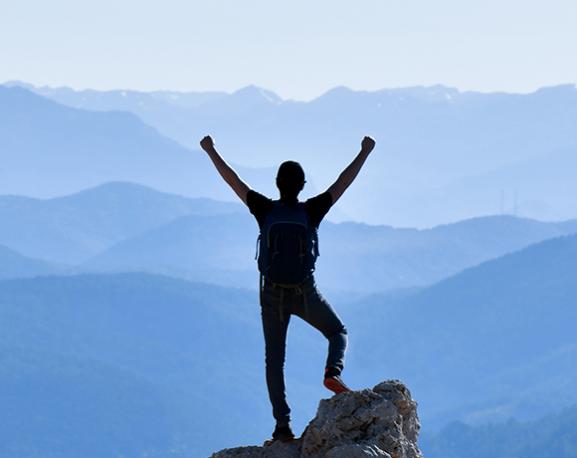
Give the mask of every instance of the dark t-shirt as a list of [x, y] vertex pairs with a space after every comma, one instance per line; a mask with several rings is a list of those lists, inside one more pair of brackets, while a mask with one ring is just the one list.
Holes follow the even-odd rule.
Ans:
[[[305, 208], [314, 227], [318, 227], [320, 223], [332, 205], [332, 195], [327, 191], [305, 201]], [[273, 208], [273, 200], [253, 190], [250, 190], [247, 195], [247, 204], [251, 213], [255, 216], [260, 228], [265, 220], [267, 213]]]

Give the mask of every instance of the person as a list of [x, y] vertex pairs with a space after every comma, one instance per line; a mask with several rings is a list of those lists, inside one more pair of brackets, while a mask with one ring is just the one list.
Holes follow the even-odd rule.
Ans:
[[283, 162], [278, 169], [276, 183], [280, 196], [279, 200], [273, 200], [251, 189], [225, 161], [217, 151], [210, 135], [201, 140], [200, 145], [210, 158], [221, 176], [247, 206], [256, 219], [260, 228], [258, 265], [261, 273], [260, 292], [261, 315], [265, 344], [266, 382], [276, 424], [272, 440], [289, 441], [295, 438], [290, 426], [290, 410], [286, 399], [284, 377], [285, 350], [287, 331], [291, 315], [298, 316], [319, 330], [328, 339], [328, 354], [324, 370], [323, 386], [336, 393], [350, 391], [341, 378], [347, 344], [347, 330], [334, 310], [318, 291], [313, 274], [318, 248], [317, 228], [328, 211], [334, 205], [356, 177], [375, 145], [375, 141], [367, 136], [362, 139], [360, 151], [354, 159], [342, 172], [334, 183], [324, 192], [303, 202], [299, 202], [298, 196], [306, 181], [304, 171], [298, 162], [290, 161]]

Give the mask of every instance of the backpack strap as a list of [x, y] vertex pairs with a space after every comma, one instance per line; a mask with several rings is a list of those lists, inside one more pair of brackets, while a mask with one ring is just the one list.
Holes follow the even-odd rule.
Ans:
[[[259, 255], [259, 251], [261, 236], [261, 234], [258, 235], [256, 242], [255, 254], [255, 258], [253, 259], [257, 260]], [[262, 282], [261, 285], [262, 287]]]

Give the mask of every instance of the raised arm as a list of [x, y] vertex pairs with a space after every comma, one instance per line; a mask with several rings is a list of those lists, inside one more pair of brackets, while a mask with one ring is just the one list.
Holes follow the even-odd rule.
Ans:
[[346, 167], [333, 184], [326, 190], [331, 194], [333, 203], [334, 204], [349, 186], [353, 182], [368, 156], [375, 146], [375, 141], [370, 137], [367, 136], [363, 138], [361, 145], [361, 150], [352, 162]]
[[202, 148], [208, 155], [214, 164], [217, 170], [224, 180], [234, 191], [245, 204], [247, 204], [247, 194], [250, 189], [249, 187], [238, 175], [224, 160], [217, 151], [214, 145], [212, 138], [210, 136], [206, 136], [201, 140], [200, 144]]

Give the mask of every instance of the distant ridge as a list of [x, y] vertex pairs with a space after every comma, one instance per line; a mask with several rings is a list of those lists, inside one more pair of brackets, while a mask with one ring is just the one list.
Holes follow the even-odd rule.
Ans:
[[[19, 87], [0, 86], [0, 159], [3, 165], [2, 170], [10, 170], [9, 174], [2, 174], [0, 182], [0, 194], [32, 195], [38, 197], [49, 197], [70, 193], [108, 181], [126, 181], [139, 183], [169, 192], [195, 197], [203, 196], [231, 200], [235, 194], [223, 184], [206, 155], [196, 147], [194, 151], [187, 150], [175, 141], [159, 133], [157, 129], [146, 124], [136, 114], [126, 111], [93, 111], [69, 107]], [[253, 174], [259, 177], [257, 185], [265, 174], [256, 170]]]
[[[224, 202], [203, 198], [191, 198], [163, 192], [138, 184], [123, 182], [108, 182], [73, 194], [47, 199], [37, 199], [19, 196], [0, 196], [0, 243], [26, 256], [51, 262], [75, 265], [75, 269], [114, 272], [129, 270], [155, 272], [231, 286], [256, 287], [255, 242], [258, 231], [257, 223], [241, 203]], [[336, 224], [326, 221], [320, 226], [321, 254], [317, 264], [317, 280], [330, 290], [359, 294], [426, 286], [479, 263], [549, 238], [577, 232], [577, 221], [554, 223], [537, 221], [504, 215], [475, 218], [424, 230], [347, 222]], [[349, 261], [343, 266], [341, 260], [345, 258]]]
[[[354, 371], [369, 365], [374, 370], [381, 368], [391, 371], [411, 384], [416, 397], [431, 400], [420, 405], [427, 413], [422, 422], [433, 428], [448, 418], [457, 418], [473, 424], [507, 420], [512, 417], [523, 419], [536, 418], [577, 402], [577, 370], [572, 361], [577, 357], [577, 339], [573, 325], [577, 320], [577, 234], [547, 240], [465, 270], [428, 288], [396, 298], [378, 297], [366, 298], [349, 309], [360, 319], [356, 322], [359, 346], [374, 349], [370, 356], [358, 352], [354, 364]], [[381, 343], [378, 332], [383, 323], [397, 323], [387, 328], [387, 337]], [[403, 341], [403, 345], [394, 355], [389, 351], [390, 343]], [[456, 393], [467, 393], [457, 402], [445, 402]]]
[[[250, 94], [260, 95], [274, 103], [293, 100], [282, 98], [272, 90], [252, 84], [242, 87], [231, 92], [221, 91], [192, 91], [160, 90], [141, 91], [130, 89], [112, 89], [108, 90], [90, 89], [75, 89], [65, 86], [40, 86], [17, 80], [11, 80], [0, 84], [7, 87], [21, 87], [38, 93], [45, 96], [52, 97], [57, 93], [81, 94], [85, 96], [112, 95], [124, 98], [138, 95], [145, 97], [151, 95], [161, 100], [165, 99], [169, 103], [178, 105], [189, 96], [189, 106], [197, 106], [208, 100], [226, 97], [231, 95]], [[452, 86], [441, 84], [389, 87], [371, 90], [361, 89], [353, 89], [343, 85], [336, 86], [325, 91], [310, 99], [309, 102], [331, 94], [355, 93], [360, 94], [396, 94], [420, 96], [430, 99], [436, 95], [441, 100], [446, 98], [446, 95], [455, 95], [460, 94], [468, 96], [481, 95], [516, 95], [521, 96], [531, 94], [554, 92], [560, 94], [566, 94], [577, 89], [577, 83], [563, 83], [558, 85], [544, 86], [528, 92], [462, 90]], [[299, 100], [298, 102], [307, 103]]]
[[530, 422], [522, 422], [514, 420], [486, 425], [470, 425], [460, 422], [454, 422], [444, 428], [438, 434], [421, 438], [421, 446], [424, 453], [428, 458], [440, 458], [466, 456], [474, 448], [477, 457], [496, 456], [503, 458], [519, 458], [531, 456], [546, 456], [550, 454], [556, 458], [572, 458], [575, 450], [570, 446], [577, 443], [577, 406], [572, 406], [564, 409], [558, 413], [548, 415]]
[[[359, 178], [339, 203], [347, 219], [398, 226], [425, 227], [501, 212], [542, 220], [561, 220], [577, 218], [571, 196], [577, 194], [577, 182], [569, 172], [577, 167], [577, 89], [572, 83], [521, 94], [462, 91], [442, 85], [361, 91], [336, 87], [307, 102], [286, 100], [263, 88], [248, 86], [230, 94], [209, 94], [193, 103], [184, 103], [187, 93], [172, 93], [164, 97], [153, 93], [74, 91], [69, 89], [31, 88], [44, 96], [74, 107], [102, 111], [117, 110], [130, 111], [163, 135], [195, 150], [201, 137], [210, 132], [228, 161], [248, 167], [275, 167], [285, 159], [302, 161], [307, 174], [321, 190], [327, 188], [358, 150], [360, 139], [368, 133], [377, 138], [377, 147]], [[147, 183], [155, 187], [185, 193], [180, 190]], [[221, 198], [219, 193], [205, 195]]]
[[[254, 313], [254, 294], [241, 290], [234, 290], [158, 276], [140, 274], [51, 276], [0, 281], [0, 316], [3, 327], [0, 343], [0, 404], [11, 411], [0, 429], [0, 455], [28, 458], [50, 454], [65, 457], [101, 458], [121, 454], [135, 457], [153, 453], [157, 457], [207, 456], [222, 440], [222, 434], [205, 427], [206, 423], [219, 424], [228, 431], [230, 440], [257, 436], [259, 427], [243, 425], [241, 435], [242, 411], [251, 408], [258, 411], [256, 420], [262, 422], [266, 400], [259, 386], [257, 349], [260, 343], [260, 329]], [[227, 377], [221, 369], [229, 366], [234, 352], [242, 352], [244, 375], [250, 386], [237, 400], [227, 392], [215, 399], [214, 391]], [[211, 405], [210, 412], [199, 408]], [[210, 372], [210, 379], [200, 376]]]
[[[464, 269], [501, 255], [524, 248], [533, 243], [576, 231], [570, 223], [560, 225], [507, 216], [493, 216], [472, 219], [427, 230], [401, 229], [388, 226], [372, 226], [350, 222], [337, 224], [325, 222], [320, 227], [321, 255], [317, 261], [316, 278], [319, 283], [330, 290], [365, 293], [429, 285]], [[186, 215], [133, 237], [122, 240], [85, 262], [81, 267], [89, 270], [118, 272], [123, 270], [157, 272], [233, 286], [246, 285], [256, 286], [255, 243], [258, 229], [253, 217], [245, 210], [240, 213], [202, 216], [198, 215]], [[344, 266], [342, 259], [348, 259]]]
[[161, 192], [145, 186], [123, 182], [110, 182], [69, 195], [44, 200], [17, 196], [0, 196], [0, 219], [3, 223], [0, 227], [0, 243], [29, 256], [57, 262], [74, 264], [94, 255], [122, 239], [131, 237], [166, 223], [182, 215], [208, 215], [234, 213], [242, 209], [240, 204], [229, 202], [221, 202], [205, 198], [190, 198]]
[[50, 263], [36, 259], [21, 255], [15, 251], [4, 246], [0, 245], [0, 279], [7, 279], [29, 277], [59, 273], [65, 270], [65, 266]]

